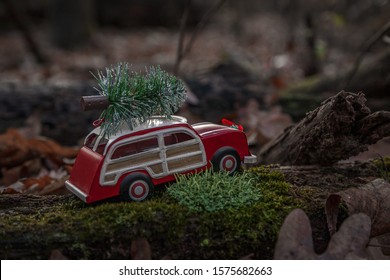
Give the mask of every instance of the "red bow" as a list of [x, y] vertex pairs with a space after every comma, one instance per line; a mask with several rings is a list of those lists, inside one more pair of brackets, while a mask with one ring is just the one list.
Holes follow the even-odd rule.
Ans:
[[227, 119], [223, 118], [221, 121], [223, 125], [231, 127], [237, 129], [241, 131], [245, 130], [244, 129], [242, 125], [235, 124], [235, 123]]
[[94, 121], [92, 122], [94, 123], [92, 123], [94, 127], [98, 127], [104, 122], [104, 118], [100, 119], [98, 119]]

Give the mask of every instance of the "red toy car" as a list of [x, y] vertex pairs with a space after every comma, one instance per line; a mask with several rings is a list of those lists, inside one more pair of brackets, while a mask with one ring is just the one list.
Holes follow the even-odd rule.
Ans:
[[200, 123], [193, 125], [189, 125], [184, 117], [174, 116], [170, 119], [156, 116], [149, 119], [132, 130], [125, 129], [107, 139], [100, 135], [100, 127], [95, 128], [85, 139], [85, 144], [81, 149], [77, 157], [69, 179], [66, 183], [66, 187], [83, 201], [89, 203], [120, 195], [126, 200], [133, 201], [142, 201], [152, 194], [155, 186], [175, 180], [175, 174], [183, 174], [199, 172], [212, 167], [215, 171], [223, 170], [232, 173], [240, 168], [241, 163], [256, 163], [256, 157], [249, 152], [246, 135], [240, 129], [209, 123]]

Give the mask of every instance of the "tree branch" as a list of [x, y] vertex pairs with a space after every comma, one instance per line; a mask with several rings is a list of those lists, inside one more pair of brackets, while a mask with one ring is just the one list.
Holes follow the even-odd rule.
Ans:
[[354, 67], [349, 75], [346, 80], [343, 89], [347, 89], [351, 83], [359, 68], [365, 56], [370, 50], [390, 29], [390, 21], [388, 21], [371, 37], [369, 38], [363, 46], [362, 50], [360, 54], [357, 58], [355, 62]]
[[4, 3], [6, 8], [12, 19], [15, 23], [17, 27], [21, 32], [26, 42], [28, 47], [38, 63], [43, 64], [47, 62], [47, 58], [45, 57], [34, 39], [28, 26], [23, 18], [17, 10], [12, 2], [12, 1], [7, 0], [3, 0]]

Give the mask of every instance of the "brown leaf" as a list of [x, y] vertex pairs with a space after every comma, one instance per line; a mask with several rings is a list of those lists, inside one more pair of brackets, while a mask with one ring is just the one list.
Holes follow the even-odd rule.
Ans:
[[[18, 131], [14, 129], [10, 129], [5, 133], [0, 135], [0, 152], [1, 184], [7, 187], [0, 189], [1, 193], [18, 193], [23, 192], [45, 194], [62, 191], [64, 185], [63, 178], [68, 175], [71, 169], [69, 165], [69, 159], [76, 157], [79, 149], [64, 147], [52, 140], [41, 137], [31, 139], [27, 139]], [[43, 165], [50, 170], [42, 168]]]
[[294, 209], [286, 218], [280, 230], [277, 243], [276, 243], [274, 259], [314, 259], [316, 256], [314, 252], [314, 249], [312, 237], [312, 230], [309, 219], [303, 210], [299, 209]]
[[33, 151], [29, 147], [27, 142], [17, 130], [13, 129], [8, 129], [4, 134], [0, 135], [0, 167], [11, 168], [22, 164], [26, 161], [31, 159], [35, 157]]
[[25, 186], [26, 189], [34, 187], [40, 190], [44, 188], [46, 186], [50, 184], [53, 180], [52, 178], [46, 175], [38, 178], [32, 178], [22, 179], [21, 181]]
[[64, 256], [60, 250], [57, 249], [52, 251], [50, 256], [49, 259], [52, 260], [68, 260], [68, 258]]
[[52, 181], [51, 182], [51, 183], [45, 186], [39, 193], [40, 195], [55, 194], [61, 194], [66, 193], [65, 185], [65, 181], [70, 177], [67, 175], [59, 179]]
[[250, 254], [244, 256], [239, 259], [242, 260], [253, 260], [254, 258], [255, 253], [254, 255], [254, 253], [250, 253]]
[[60, 145], [56, 142], [52, 140], [44, 138], [36, 138], [28, 140], [28, 145], [35, 153], [39, 154], [44, 157], [48, 158], [57, 163], [62, 163], [63, 158], [75, 158], [79, 150], [74, 148], [64, 147]]
[[390, 256], [390, 232], [389, 234], [383, 235], [378, 237], [378, 241], [379, 245], [381, 248], [382, 253], [385, 255]]
[[42, 166], [41, 161], [40, 159], [36, 158], [34, 159], [25, 161], [25, 162], [20, 165], [14, 167], [8, 168], [2, 168], [1, 173], [2, 171], [2, 178], [1, 183], [6, 186], [10, 185], [15, 182], [19, 180], [21, 178], [33, 176], [35, 174], [39, 173], [40, 170]]
[[369, 259], [384, 260], [390, 260], [390, 234], [380, 236], [371, 238], [368, 245], [367, 251]]
[[75, 158], [79, 150], [74, 148], [64, 147], [52, 140], [41, 137], [26, 140], [20, 132], [14, 129], [8, 129], [5, 134], [0, 135], [0, 167], [11, 168], [21, 165], [25, 162], [34, 158], [45, 158], [54, 162], [59, 166], [64, 165], [64, 158]]
[[359, 259], [367, 257], [365, 249], [369, 239], [369, 235], [371, 228], [371, 221], [369, 217], [363, 213], [355, 214], [347, 218], [341, 226], [339, 231], [332, 236], [327, 249], [323, 254], [317, 255], [314, 251], [312, 236], [312, 230], [309, 219], [302, 209], [295, 209], [287, 216], [281, 228], [276, 245], [274, 259], [294, 259], [298, 260], [307, 259]]
[[352, 188], [330, 195], [327, 199], [325, 208], [326, 212], [328, 227], [331, 235], [335, 233], [339, 208], [343, 201], [347, 207], [348, 213], [350, 215], [357, 213], [364, 213], [370, 217], [372, 221], [371, 237], [372, 237], [388, 233], [390, 232], [390, 184], [384, 180], [380, 179], [376, 179], [360, 188]]
[[370, 217], [362, 213], [352, 215], [346, 219], [340, 228], [340, 230], [333, 235], [328, 245], [326, 252], [319, 257], [322, 259], [357, 259], [366, 258], [366, 245], [369, 240], [371, 228], [371, 221]]
[[140, 238], [133, 240], [131, 244], [131, 259], [136, 260], [151, 260], [151, 250], [149, 242], [145, 239], [147, 238]]
[[3, 188], [5, 189], [0, 189], [0, 193], [3, 194], [16, 194], [22, 192], [16, 189], [11, 186], [12, 187]]

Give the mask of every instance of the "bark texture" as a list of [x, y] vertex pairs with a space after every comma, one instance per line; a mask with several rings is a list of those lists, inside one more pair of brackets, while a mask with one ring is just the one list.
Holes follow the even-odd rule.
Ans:
[[367, 150], [369, 145], [375, 143], [379, 140], [390, 135], [390, 112], [386, 111], [379, 111], [374, 113], [367, 107], [364, 93], [352, 93], [341, 91], [341, 92], [325, 101], [317, 108], [309, 113], [299, 122], [295, 125], [288, 128], [278, 137], [273, 140], [263, 147], [259, 154], [260, 162], [268, 164], [275, 163], [283, 165], [308, 165], [312, 164], [331, 165], [341, 160], [346, 159], [359, 153]]

